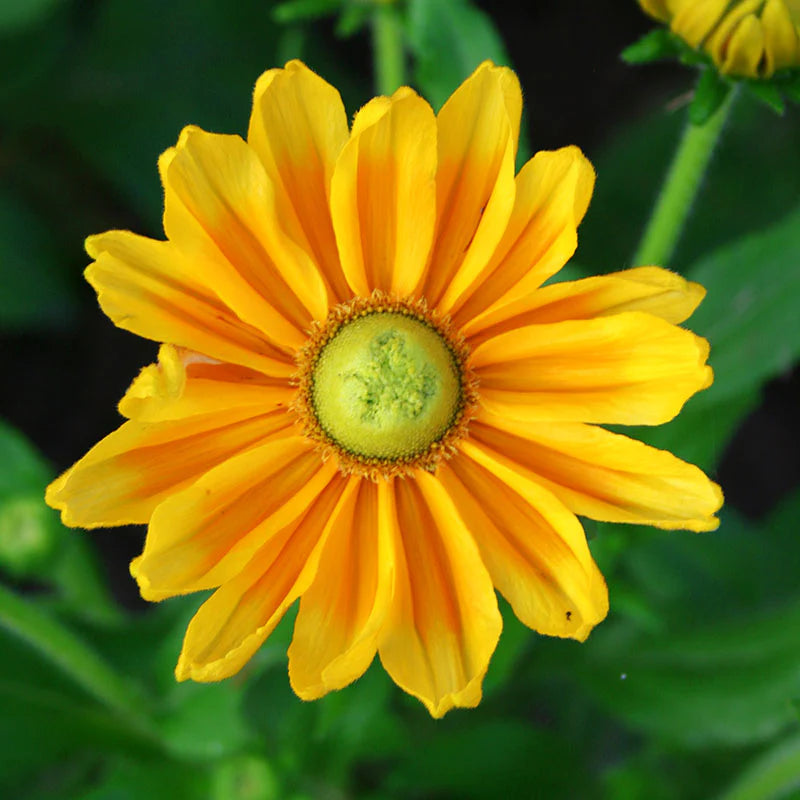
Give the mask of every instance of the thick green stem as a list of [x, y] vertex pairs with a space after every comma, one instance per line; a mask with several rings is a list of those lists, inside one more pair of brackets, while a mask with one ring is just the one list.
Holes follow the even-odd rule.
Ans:
[[634, 266], [649, 264], [666, 265], [676, 248], [695, 197], [732, 106], [736, 92], [732, 90], [726, 99], [704, 124], [698, 126], [689, 121], [660, 193], [653, 212], [633, 260]]
[[372, 21], [373, 31], [373, 53], [377, 90], [379, 94], [388, 96], [405, 83], [405, 60], [402, 19], [397, 3], [391, 0], [376, 3]]

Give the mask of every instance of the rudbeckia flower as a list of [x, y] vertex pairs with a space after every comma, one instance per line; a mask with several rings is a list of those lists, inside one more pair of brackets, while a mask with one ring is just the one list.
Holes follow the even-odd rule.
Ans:
[[337, 90], [295, 60], [257, 80], [247, 140], [188, 127], [159, 163], [165, 195], [165, 242], [115, 230], [88, 239], [88, 277], [106, 314], [120, 327], [162, 343], [157, 363], [144, 368], [119, 404], [126, 421], [51, 485], [46, 498], [71, 526], [149, 525], [144, 550], [130, 568], [148, 601], [215, 588], [189, 625], [176, 670], [178, 680], [217, 681], [240, 671], [299, 597], [289, 661], [289, 681], [300, 698], [313, 699], [358, 679], [377, 654], [390, 677], [438, 717], [454, 706], [475, 706], [502, 627], [495, 589], [505, 596], [522, 622], [542, 634], [583, 640], [608, 611], [607, 591], [577, 516], [701, 531], [714, 528], [722, 495], [699, 469], [597, 424], [660, 424], [674, 417], [688, 398], [711, 383], [707, 342], [679, 326], [704, 296], [702, 288], [653, 266], [572, 282], [545, 284], [571, 256], [595, 181], [592, 166], [575, 146], [538, 154], [514, 175], [522, 96], [514, 73], [484, 62], [437, 113], [408, 87], [372, 100], [349, 123]]
[[692, 47], [706, 51], [723, 74], [752, 78], [768, 78], [780, 69], [800, 67], [800, 0], [638, 0], [647, 13], [665, 23]]

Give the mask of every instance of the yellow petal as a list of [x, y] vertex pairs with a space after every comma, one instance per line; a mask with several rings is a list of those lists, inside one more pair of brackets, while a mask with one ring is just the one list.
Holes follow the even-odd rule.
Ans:
[[495, 460], [546, 487], [575, 514], [603, 521], [653, 525], [668, 529], [682, 528], [696, 531], [713, 530], [720, 524], [714, 515], [722, 505], [722, 492], [700, 469], [677, 458], [670, 453], [594, 426], [577, 423], [543, 423], [511, 421], [482, 411], [470, 427], [470, 437], [490, 452]]
[[440, 717], [455, 706], [475, 707], [481, 699], [481, 683], [498, 640], [502, 625], [492, 584], [475, 544], [454, 511], [453, 506], [437, 494], [438, 480], [427, 473], [420, 473], [413, 479], [394, 481], [397, 524], [392, 532], [396, 549], [395, 595], [379, 648], [380, 657], [384, 667], [399, 686], [422, 701], [434, 717]]
[[515, 187], [514, 174], [521, 105], [521, 92], [515, 75], [509, 70], [484, 62], [453, 94], [438, 113], [438, 159], [436, 208], [437, 212], [436, 238], [431, 256], [429, 272], [422, 294], [447, 314], [463, 292], [467, 290], [485, 267], [504, 232], [514, 203]]
[[288, 608], [311, 585], [331, 521], [335, 517], [338, 504], [347, 500], [348, 480], [338, 474], [305, 510], [301, 517], [278, 532], [256, 551], [250, 561], [203, 604], [188, 626], [181, 654], [175, 671], [177, 679], [207, 682], [222, 680], [238, 672], [267, 638]]
[[154, 424], [127, 422], [96, 445], [78, 462], [49, 486], [45, 497], [48, 504], [62, 511], [62, 520], [67, 526], [87, 528], [147, 523], [158, 503], [185, 488], [200, 476], [239, 452], [286, 433], [293, 421], [285, 412], [260, 413], [249, 407]]
[[342, 504], [328, 536], [314, 582], [302, 597], [289, 650], [289, 676], [294, 691], [304, 700], [316, 699], [330, 691], [342, 688], [362, 675], [374, 658], [378, 639], [393, 593], [394, 574], [390, 485], [384, 481], [377, 483], [363, 479], [346, 504]]
[[387, 98], [375, 98], [356, 115], [350, 140], [344, 148], [336, 165], [331, 185], [331, 210], [340, 260], [353, 294], [367, 296], [376, 288], [403, 296], [413, 293], [423, 274], [433, 234], [435, 215], [436, 124], [431, 107], [408, 88], [397, 90], [387, 103]]
[[191, 126], [183, 129], [176, 148], [160, 161], [165, 193], [164, 225], [168, 238], [189, 256], [204, 258], [209, 282], [236, 313], [275, 342], [297, 347], [304, 342], [304, 333], [312, 319], [324, 319], [328, 308], [326, 287], [318, 268], [307, 253], [293, 241], [279, 225], [273, 186], [255, 152], [238, 136], [210, 134]]
[[675, 10], [671, 25], [672, 30], [684, 39], [693, 47], [699, 47], [712, 31], [722, 18], [730, 4], [730, 0], [684, 0]]
[[202, 273], [202, 264], [190, 264], [172, 243], [156, 241], [124, 231], [112, 231], [86, 239], [86, 249], [95, 262], [84, 273], [97, 292], [101, 307], [117, 326], [147, 338], [188, 348], [220, 360], [242, 365], [275, 376], [290, 377], [296, 369], [291, 356], [270, 344], [259, 331], [244, 323], [213, 293], [194, 279], [193, 274]]
[[327, 280], [331, 304], [348, 300], [351, 295], [339, 262], [328, 202], [334, 165], [348, 137], [347, 115], [338, 91], [297, 60], [288, 62], [285, 69], [273, 69], [263, 74], [256, 83], [247, 141], [258, 155], [275, 190], [275, 210], [283, 229], [311, 255]]
[[661, 21], [668, 21], [670, 17], [670, 12], [668, 6], [667, 0], [639, 0], [640, 6], [649, 14], [653, 17]]
[[231, 579], [243, 568], [257, 549], [277, 532], [298, 518], [316, 499], [337, 473], [334, 458], [323, 464], [306, 437], [291, 435], [267, 443], [232, 458], [208, 472], [183, 491], [173, 494], [156, 508], [151, 518], [143, 554], [130, 565], [144, 599], [158, 600], [166, 597], [215, 587]]
[[596, 319], [529, 326], [501, 334], [479, 345], [472, 353], [472, 364], [480, 384], [480, 403], [492, 413], [530, 421], [576, 421], [615, 424], [661, 424], [673, 418], [690, 396], [711, 384], [712, 372], [705, 364], [709, 348], [705, 340], [653, 316], [639, 312], [629, 312]]
[[[763, 37], [760, 31], [760, 25], [755, 15], [764, 0], [743, 0], [734, 5], [710, 36], [705, 45], [715, 62], [723, 72], [742, 74], [755, 77], [756, 73], [763, 54]], [[758, 30], [754, 31], [753, 22]], [[753, 50], [757, 45], [757, 53]], [[742, 66], [744, 71], [739, 70]]]
[[237, 408], [251, 407], [253, 415], [280, 408], [287, 409], [296, 391], [286, 379], [272, 378], [241, 366], [211, 361], [193, 352], [163, 344], [159, 351], [159, 362], [144, 368], [134, 381], [119, 404], [119, 411], [123, 416], [142, 422], [157, 422]]
[[584, 640], [594, 626], [607, 616], [608, 598], [605, 583], [589, 552], [584, 533], [576, 517], [548, 491], [526, 477], [508, 468], [480, 445], [465, 441], [462, 451], [439, 470], [440, 489], [449, 495], [473, 536], [496, 587], [507, 599], [521, 622], [542, 634]]
[[721, 70], [726, 73], [754, 77], [759, 76], [759, 68], [764, 57], [764, 34], [760, 20], [754, 14], [744, 18], [737, 27], [727, 43], [725, 59], [721, 66]]
[[[783, 0], [767, 0], [761, 15], [761, 20], [764, 39], [765, 68], [764, 73], [765, 77], [771, 76], [775, 71], [794, 66], [800, 66], [800, 33], [792, 18], [791, 13]], [[798, 13], [798, 22], [800, 25], [800, 13]]]
[[658, 267], [640, 267], [601, 276], [547, 285], [533, 293], [503, 305], [499, 305], [469, 322], [461, 330], [473, 346], [495, 335], [528, 325], [585, 319], [632, 311], [641, 311], [652, 314], [674, 324], [682, 322], [692, 314], [705, 296], [705, 289], [697, 283], [687, 281], [677, 274]]
[[456, 324], [462, 325], [497, 303], [511, 302], [534, 291], [566, 263], [577, 248], [577, 228], [587, 210], [594, 186], [594, 169], [578, 148], [568, 147], [555, 151], [540, 151], [522, 169], [516, 179], [515, 204], [503, 236], [479, 278], [455, 306], [453, 313]]

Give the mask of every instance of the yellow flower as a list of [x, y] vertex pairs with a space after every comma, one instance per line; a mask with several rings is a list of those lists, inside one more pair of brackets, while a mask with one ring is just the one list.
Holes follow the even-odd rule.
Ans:
[[779, 69], [800, 67], [800, 0], [638, 0], [643, 9], [653, 17], [669, 24], [672, 30], [694, 48], [706, 50], [722, 73], [749, 78], [769, 78]]
[[523, 623], [544, 634], [583, 640], [608, 611], [607, 591], [576, 516], [700, 531], [714, 529], [722, 493], [698, 468], [595, 424], [663, 424], [712, 379], [705, 341], [677, 326], [700, 303], [704, 290], [663, 269], [648, 267], [542, 287], [573, 254], [595, 180], [592, 167], [576, 147], [539, 153], [514, 175], [522, 96], [514, 73], [486, 62], [455, 92], [438, 114], [408, 87], [372, 100], [356, 114], [351, 130], [337, 90], [295, 60], [258, 79], [247, 140], [188, 127], [159, 163], [165, 193], [164, 242], [114, 230], [88, 239], [88, 276], [103, 309], [119, 327], [163, 343], [157, 363], [143, 369], [119, 405], [127, 421], [49, 487], [47, 499], [72, 527], [148, 523], [144, 552], [130, 566], [146, 600], [216, 588], [188, 626], [176, 677], [210, 682], [236, 674], [262, 644], [290, 605], [301, 598], [288, 659], [290, 680], [300, 698], [315, 699], [358, 678], [377, 654], [391, 677], [438, 717], [454, 706], [475, 706], [502, 626], [494, 589], [504, 594]]

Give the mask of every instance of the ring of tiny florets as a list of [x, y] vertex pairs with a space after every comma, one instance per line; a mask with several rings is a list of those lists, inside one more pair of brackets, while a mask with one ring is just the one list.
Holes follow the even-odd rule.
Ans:
[[[357, 297], [333, 307], [324, 321], [312, 321], [307, 342], [296, 352], [297, 371], [292, 380], [298, 391], [290, 407], [297, 417], [305, 435], [315, 443], [323, 461], [335, 455], [340, 471], [346, 475], [357, 475], [374, 481], [409, 476], [419, 469], [434, 473], [439, 464], [457, 453], [459, 442], [467, 435], [469, 423], [475, 416], [477, 405], [477, 380], [469, 364], [470, 349], [464, 338], [452, 325], [450, 318], [430, 308], [424, 298], [401, 298], [375, 289], [369, 297]], [[382, 313], [409, 316], [436, 332], [449, 351], [459, 378], [459, 398], [457, 408], [447, 429], [424, 450], [415, 454], [393, 458], [367, 457], [347, 449], [329, 435], [319, 422], [313, 401], [314, 373], [321, 352], [345, 325], [361, 317]]]

